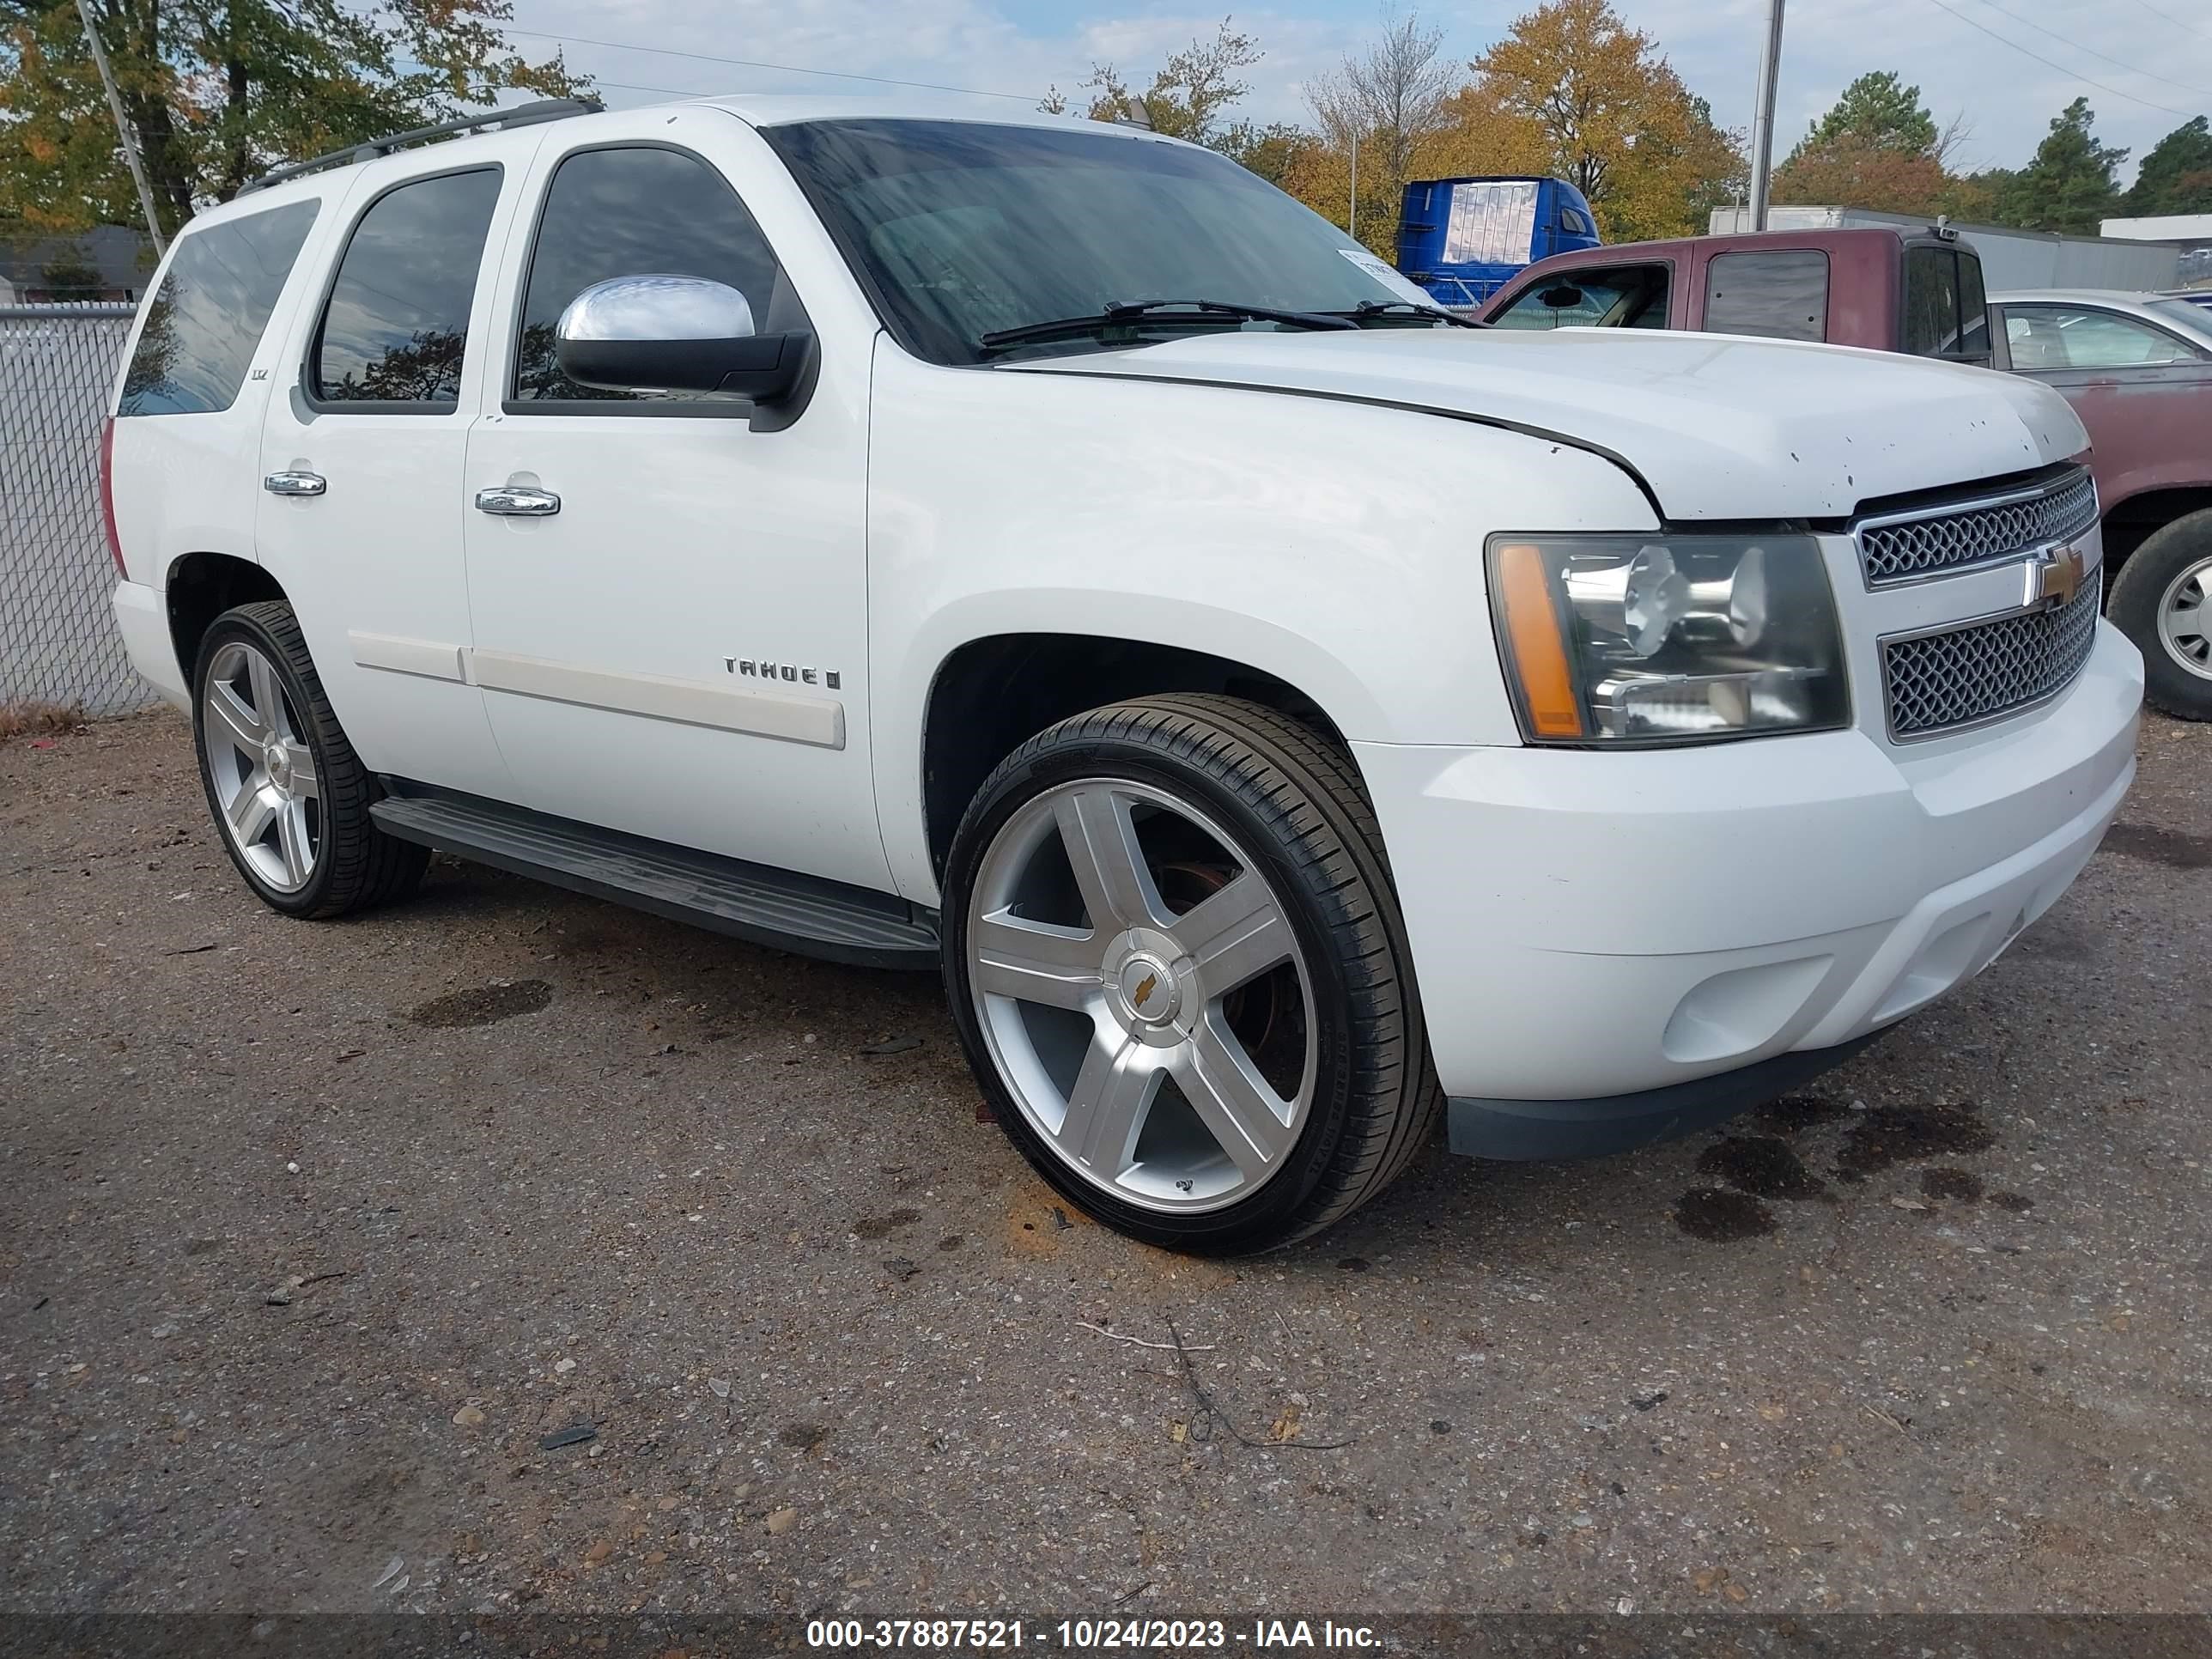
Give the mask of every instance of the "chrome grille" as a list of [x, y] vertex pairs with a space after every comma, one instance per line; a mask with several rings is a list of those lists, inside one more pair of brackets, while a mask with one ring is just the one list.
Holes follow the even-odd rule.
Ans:
[[2065, 605], [1884, 642], [1882, 658], [1891, 736], [1897, 739], [1928, 738], [2015, 713], [2057, 694], [2080, 673], [2092, 650], [2100, 610], [2101, 580], [2091, 580]]
[[1949, 509], [1936, 508], [1907, 519], [1875, 519], [1860, 526], [1856, 533], [1863, 567], [1869, 584], [1880, 586], [2018, 556], [2032, 549], [2076, 537], [2095, 524], [2099, 511], [2091, 475], [2077, 467], [2033, 491], [2000, 500]]

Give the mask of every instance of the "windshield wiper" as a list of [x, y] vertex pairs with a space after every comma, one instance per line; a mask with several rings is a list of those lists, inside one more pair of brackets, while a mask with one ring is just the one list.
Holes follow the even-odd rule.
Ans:
[[1188, 313], [1192, 320], [1215, 318], [1226, 321], [1273, 321], [1299, 329], [1337, 331], [1358, 328], [1360, 325], [1344, 314], [1289, 310], [1209, 300], [1159, 300], [1109, 304], [1100, 312], [1084, 316], [1029, 324], [981, 334], [977, 343], [985, 350], [1098, 331], [1163, 313]]
[[1455, 326], [1468, 328], [1486, 328], [1492, 325], [1474, 319], [1462, 316], [1438, 307], [1407, 301], [1362, 301], [1347, 312], [1335, 312], [1328, 314], [1352, 319], [1357, 325], [1358, 319], [1404, 316], [1444, 322]]

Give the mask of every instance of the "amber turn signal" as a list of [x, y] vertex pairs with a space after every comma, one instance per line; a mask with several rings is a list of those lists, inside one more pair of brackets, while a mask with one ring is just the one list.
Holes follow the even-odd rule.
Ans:
[[1494, 546], [1494, 568], [1512, 665], [1522, 696], [1532, 737], [1571, 739], [1586, 735], [1585, 724], [1565, 649], [1563, 630], [1540, 549], [1524, 543]]

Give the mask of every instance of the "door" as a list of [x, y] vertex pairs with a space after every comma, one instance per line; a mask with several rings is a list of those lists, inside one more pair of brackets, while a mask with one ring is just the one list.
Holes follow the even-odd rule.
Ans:
[[2203, 483], [2212, 434], [2212, 351], [2198, 340], [2132, 314], [2084, 302], [2005, 301], [1998, 308], [2010, 368], [2051, 386], [2069, 399], [2088, 431], [2100, 495], [2107, 507], [2148, 488]]
[[460, 494], [469, 416], [461, 400], [483, 347], [479, 274], [506, 181], [501, 166], [478, 166], [380, 187], [366, 177], [348, 203], [334, 276], [319, 288], [295, 327], [298, 380], [272, 395], [262, 433], [258, 538], [262, 558], [292, 599], [320, 678], [355, 749], [372, 769], [484, 795], [504, 796], [510, 787], [477, 689], [466, 681], [465, 652], [470, 638]]
[[607, 392], [571, 382], [558, 364], [554, 325], [580, 290], [612, 277], [659, 273], [708, 277], [743, 292], [761, 332], [810, 327], [805, 307], [732, 179], [774, 161], [755, 133], [714, 112], [660, 111], [614, 126], [616, 141], [544, 148], [502, 278], [508, 354], [469, 439], [464, 491], [475, 675], [520, 801], [559, 817], [860, 885], [890, 885], [875, 814], [866, 738], [866, 351], [823, 351], [812, 386], [793, 406], [769, 412], [735, 398]]

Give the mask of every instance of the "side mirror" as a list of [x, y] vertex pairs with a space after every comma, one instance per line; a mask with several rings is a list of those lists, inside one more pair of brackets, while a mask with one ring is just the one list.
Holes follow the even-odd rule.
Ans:
[[742, 292], [716, 281], [676, 275], [638, 275], [601, 282], [584, 289], [564, 309], [556, 326], [556, 355], [562, 372], [574, 381], [606, 390], [728, 392], [770, 404], [791, 394], [801, 379], [813, 338], [805, 330], [762, 335], [757, 331], [750, 305]]
[[1554, 309], [1572, 308], [1584, 304], [1586, 297], [1583, 290], [1570, 284], [1559, 284], [1543, 289], [1539, 296], [1541, 303], [1547, 307]]

